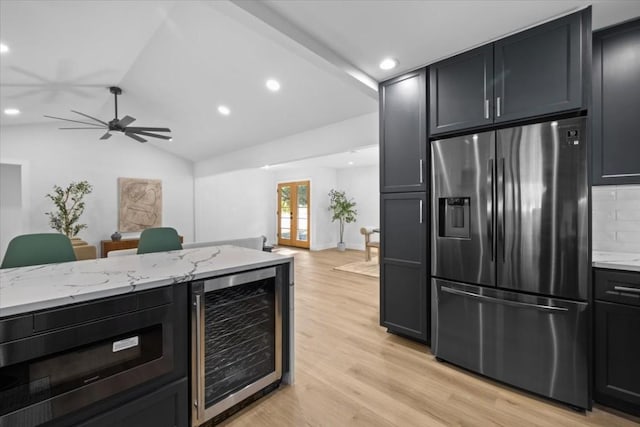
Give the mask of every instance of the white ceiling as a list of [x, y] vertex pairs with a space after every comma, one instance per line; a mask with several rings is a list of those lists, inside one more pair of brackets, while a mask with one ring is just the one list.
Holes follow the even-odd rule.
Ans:
[[[0, 41], [9, 45], [12, 51], [0, 58], [0, 108], [16, 107], [24, 111], [19, 117], [0, 116], [0, 126], [50, 122], [52, 132], [85, 132], [88, 141], [97, 141], [100, 131], [57, 131], [60, 123], [43, 118], [43, 114], [72, 118], [71, 108], [104, 119], [113, 119], [113, 100], [106, 87], [119, 84], [124, 92], [119, 101], [119, 114], [137, 117], [136, 126], [169, 126], [172, 130], [173, 142], [151, 142], [155, 146], [195, 161], [259, 144], [378, 110], [374, 82], [472, 47], [584, 5], [587, 1], [390, 1], [380, 0], [358, 1], [183, 1], [25, 1], [1, 0], [0, 5]], [[594, 1], [594, 29], [640, 16], [640, 1]], [[383, 72], [376, 66], [383, 56], [393, 56], [400, 61], [399, 69]], [[264, 86], [265, 79], [273, 77], [282, 82], [281, 92], [269, 93]], [[215, 109], [222, 103], [233, 111], [229, 117], [220, 116]]]
[[[340, 56], [349, 60], [353, 65], [379, 81], [395, 75], [436, 61], [570, 11], [593, 4], [593, 28], [597, 29], [640, 16], [640, 1], [636, 0], [495, 0], [489, 1], [467, 0], [363, 0], [341, 1], [311, 0], [298, 1], [284, 0], [265, 0], [269, 7], [292, 23], [304, 28], [312, 37], [333, 48]], [[398, 68], [390, 71], [383, 71], [377, 66], [384, 57], [393, 57], [400, 61]]]

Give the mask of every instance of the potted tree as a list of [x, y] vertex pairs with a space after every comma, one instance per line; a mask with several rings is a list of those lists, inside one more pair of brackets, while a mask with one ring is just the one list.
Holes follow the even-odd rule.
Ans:
[[77, 235], [80, 231], [87, 228], [87, 225], [78, 223], [80, 217], [84, 211], [85, 205], [83, 199], [85, 195], [92, 192], [92, 186], [86, 181], [72, 182], [65, 188], [54, 185], [54, 189], [52, 193], [46, 195], [46, 197], [52, 200], [58, 211], [54, 211], [45, 213], [49, 216], [49, 225], [54, 229], [70, 238], [70, 239]]
[[339, 221], [339, 242], [337, 246], [338, 250], [343, 251], [345, 250], [346, 246], [343, 240], [344, 228], [345, 223], [352, 223], [356, 221], [357, 211], [355, 208], [356, 204], [352, 199], [348, 199], [344, 191], [339, 191], [332, 189], [329, 193], [330, 202], [329, 209], [332, 213], [332, 222]]

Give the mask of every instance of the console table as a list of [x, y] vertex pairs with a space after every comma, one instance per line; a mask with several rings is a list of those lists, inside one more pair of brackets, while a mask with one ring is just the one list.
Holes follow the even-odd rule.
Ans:
[[[118, 241], [108, 240], [101, 240], [101, 256], [103, 259], [107, 257], [108, 252], [116, 250], [133, 249], [138, 247], [139, 239], [137, 238], [131, 238], [127, 239], [122, 239]], [[183, 243], [183, 236], [179, 236], [180, 242]]]

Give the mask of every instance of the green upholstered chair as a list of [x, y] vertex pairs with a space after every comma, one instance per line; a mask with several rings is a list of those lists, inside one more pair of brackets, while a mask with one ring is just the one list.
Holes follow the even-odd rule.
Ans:
[[0, 268], [8, 268], [75, 261], [77, 260], [71, 243], [69, 238], [63, 234], [57, 233], [40, 233], [36, 234], [29, 234], [17, 236], [10, 241]]
[[174, 228], [169, 227], [147, 228], [141, 234], [139, 240], [137, 254], [141, 254], [177, 250], [183, 249], [178, 233]]

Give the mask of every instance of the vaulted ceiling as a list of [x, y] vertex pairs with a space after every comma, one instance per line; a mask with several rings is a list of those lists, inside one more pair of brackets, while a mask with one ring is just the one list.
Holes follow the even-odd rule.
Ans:
[[[84, 132], [88, 142], [102, 143], [99, 130], [59, 131], [60, 123], [44, 118], [43, 114], [72, 118], [71, 108], [107, 120], [113, 119], [113, 100], [106, 87], [117, 85], [124, 90], [119, 102], [119, 116], [135, 116], [137, 126], [167, 126], [172, 129], [173, 141], [149, 144], [195, 161], [259, 144], [377, 110], [376, 82], [589, 4], [594, 3], [594, 29], [608, 26], [640, 15], [640, 2], [634, 1], [424, 1], [280, 1], [150, 1], [23, 1], [1, 0], [0, 5], [0, 41], [11, 49], [0, 58], [0, 109], [18, 107], [23, 113], [12, 117], [1, 115], [0, 127], [48, 122], [52, 132]], [[382, 72], [377, 65], [385, 55], [399, 59], [399, 68]], [[265, 87], [266, 79], [277, 78], [282, 88], [274, 94]], [[227, 116], [218, 114], [217, 107], [225, 104], [232, 112]]]

